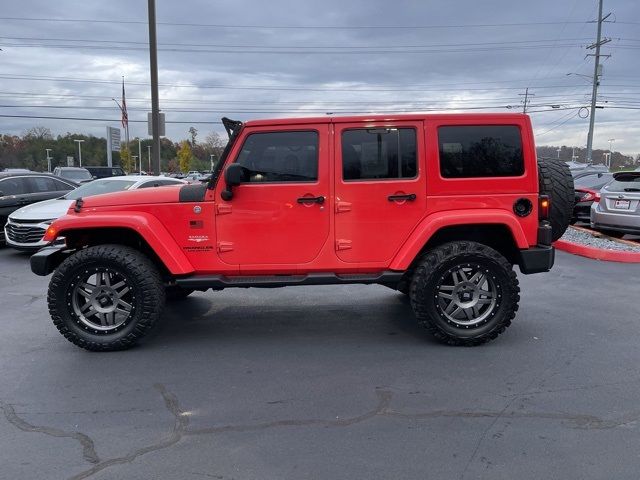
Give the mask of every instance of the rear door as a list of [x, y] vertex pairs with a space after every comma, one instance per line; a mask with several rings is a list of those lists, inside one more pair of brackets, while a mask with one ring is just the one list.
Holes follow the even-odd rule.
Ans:
[[216, 185], [216, 222], [218, 255], [223, 262], [232, 265], [239, 265], [241, 271], [257, 270], [262, 266], [271, 270], [281, 267], [289, 271], [295, 269], [294, 265], [307, 264], [316, 258], [328, 239], [330, 222], [330, 190], [328, 124], [298, 126], [289, 130], [279, 129], [275, 131], [267, 127], [254, 128], [240, 139], [234, 162], [241, 164], [247, 171], [246, 181], [233, 189], [233, 198], [228, 201], [221, 200], [221, 193], [226, 187], [223, 179]]
[[0, 179], [0, 230], [6, 224], [7, 218], [12, 212], [19, 208], [28, 204], [27, 196], [28, 188], [26, 177], [10, 177], [8, 178]]
[[335, 124], [335, 155], [336, 159], [335, 178], [335, 247], [337, 256], [347, 263], [385, 262], [391, 259], [425, 213], [427, 204], [425, 180], [423, 125], [421, 121], [404, 121], [394, 123], [374, 122], [363, 127], [363, 123], [347, 124]]

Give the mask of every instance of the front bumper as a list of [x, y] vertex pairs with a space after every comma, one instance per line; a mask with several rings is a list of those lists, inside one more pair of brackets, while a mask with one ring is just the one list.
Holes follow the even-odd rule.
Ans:
[[72, 250], [67, 250], [65, 245], [53, 246], [43, 248], [30, 257], [30, 264], [32, 272], [40, 276], [46, 276], [53, 272], [57, 267], [66, 257], [72, 253]]

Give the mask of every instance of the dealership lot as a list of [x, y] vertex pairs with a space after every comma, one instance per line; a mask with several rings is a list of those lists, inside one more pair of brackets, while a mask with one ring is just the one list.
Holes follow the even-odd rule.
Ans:
[[0, 293], [2, 297], [0, 351], [0, 478], [193, 479], [408, 478], [637, 478], [640, 462], [635, 446], [640, 442], [638, 399], [640, 395], [640, 309], [637, 302], [640, 265], [598, 262], [557, 252], [557, 264], [550, 273], [521, 278], [521, 308], [512, 327], [496, 341], [478, 348], [443, 347], [417, 328], [404, 295], [380, 286], [296, 287], [272, 290], [242, 289], [204, 293], [167, 307], [162, 327], [140, 347], [124, 352], [95, 354], [79, 349], [60, 336], [51, 323], [46, 307], [46, 280], [30, 273], [26, 255], [0, 248]]

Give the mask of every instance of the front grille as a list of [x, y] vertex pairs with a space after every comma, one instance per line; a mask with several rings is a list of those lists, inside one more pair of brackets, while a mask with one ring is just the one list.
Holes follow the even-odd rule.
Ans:
[[13, 242], [24, 244], [31, 243], [36, 243], [41, 241], [45, 233], [45, 229], [40, 227], [11, 223], [6, 224], [6, 233], [8, 238]]
[[52, 220], [49, 218], [45, 219], [38, 219], [34, 220], [28, 219], [20, 219], [13, 220], [11, 221], [15, 222], [19, 224], [38, 224], [46, 222], [50, 222]]

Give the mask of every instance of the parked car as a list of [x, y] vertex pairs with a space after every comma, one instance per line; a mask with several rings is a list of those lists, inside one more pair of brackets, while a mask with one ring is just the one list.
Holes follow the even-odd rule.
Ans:
[[86, 170], [88, 170], [93, 177], [98, 179], [118, 176], [122, 176], [126, 175], [122, 167], [118, 166], [114, 166], [110, 167], [106, 166], [85, 166]]
[[606, 172], [582, 172], [574, 176], [575, 194], [575, 203], [573, 213], [572, 224], [577, 221], [590, 222], [591, 207], [599, 192], [602, 187], [613, 179], [613, 174]]
[[185, 182], [178, 180], [159, 177], [143, 176], [126, 176], [124, 177], [108, 177], [85, 184], [61, 197], [39, 202], [17, 210], [10, 215], [4, 229], [7, 245], [20, 250], [37, 250], [48, 244], [42, 240], [47, 227], [55, 220], [66, 213], [72, 203], [77, 199], [105, 193], [169, 185], [184, 184]]
[[574, 176], [579, 173], [582, 173], [587, 171], [608, 172], [609, 170], [607, 166], [603, 164], [583, 163], [571, 161], [567, 161], [566, 164], [568, 165], [571, 172]]
[[591, 207], [591, 227], [604, 232], [613, 236], [622, 236], [627, 233], [640, 234], [640, 172], [635, 171], [631, 172], [618, 172], [613, 174], [613, 180], [602, 188], [598, 197]]
[[55, 167], [53, 174], [60, 177], [79, 183], [84, 183], [92, 181], [94, 178], [90, 172], [86, 168], [76, 167]]
[[[3, 228], [7, 220], [8, 216], [16, 210], [30, 204], [53, 198], [58, 197], [76, 188], [78, 184], [74, 182], [57, 177], [50, 174], [29, 172], [4, 172], [0, 173], [0, 224]], [[5, 242], [5, 237], [4, 229], [0, 229], [0, 242]]]

